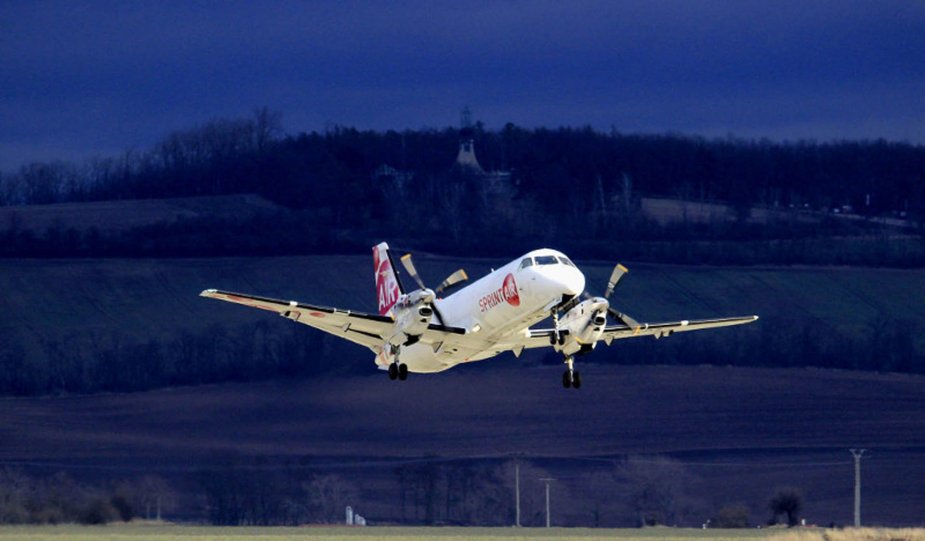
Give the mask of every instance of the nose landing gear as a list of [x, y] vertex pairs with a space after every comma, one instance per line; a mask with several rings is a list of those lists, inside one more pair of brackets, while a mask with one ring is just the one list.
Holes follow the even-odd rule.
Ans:
[[558, 345], [560, 346], [564, 344], [565, 338], [559, 331], [559, 318], [558, 311], [553, 310], [551, 314], [552, 320], [554, 325], [554, 329], [553, 333], [550, 337], [550, 345]]
[[568, 366], [567, 370], [563, 374], [562, 382], [564, 388], [572, 388], [579, 389], [581, 386], [581, 382], [580, 373], [574, 369], [574, 358], [570, 356], [567, 356], [564, 361]]

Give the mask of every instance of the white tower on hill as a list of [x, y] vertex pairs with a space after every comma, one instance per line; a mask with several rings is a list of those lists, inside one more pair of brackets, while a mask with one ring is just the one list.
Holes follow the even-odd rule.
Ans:
[[475, 173], [481, 175], [485, 174], [477, 160], [474, 149], [474, 131], [472, 127], [471, 112], [467, 106], [461, 112], [460, 144], [456, 160], [456, 165], [462, 168], [471, 170]]

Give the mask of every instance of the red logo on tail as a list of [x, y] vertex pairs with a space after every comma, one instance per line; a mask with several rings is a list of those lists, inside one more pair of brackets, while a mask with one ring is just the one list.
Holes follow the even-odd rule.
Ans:
[[396, 303], [400, 295], [400, 290], [388, 257], [380, 257], [378, 250], [374, 248], [374, 261], [376, 269], [376, 286], [378, 297], [378, 305], [380, 315], [386, 315]]

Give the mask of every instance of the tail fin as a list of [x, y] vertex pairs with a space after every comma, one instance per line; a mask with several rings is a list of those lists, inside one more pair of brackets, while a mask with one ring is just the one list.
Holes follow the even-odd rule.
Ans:
[[400, 294], [404, 292], [393, 263], [387, 243], [383, 242], [373, 248], [376, 287], [378, 298], [378, 306], [380, 315], [387, 315], [398, 300]]

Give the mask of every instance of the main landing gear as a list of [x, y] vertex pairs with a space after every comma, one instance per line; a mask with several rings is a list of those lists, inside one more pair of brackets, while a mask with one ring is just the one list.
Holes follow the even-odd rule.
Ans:
[[394, 381], [395, 380], [405, 381], [408, 376], [408, 366], [404, 363], [400, 363], [398, 359], [398, 348], [395, 348], [393, 352], [393, 362], [389, 365], [388, 370], [389, 379]]
[[403, 363], [394, 362], [389, 365], [388, 372], [390, 380], [395, 380], [397, 379], [403, 381], [407, 379], [408, 375], [408, 369], [407, 365]]
[[569, 356], [565, 358], [565, 362], [568, 366], [567, 370], [563, 374], [563, 387], [568, 388], [573, 387], [571, 388], [579, 389], [581, 385], [580, 373], [574, 369], [574, 361], [573, 357]]

